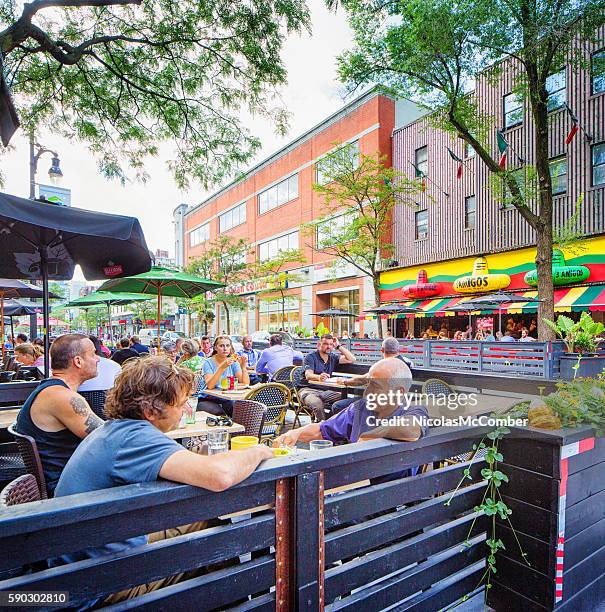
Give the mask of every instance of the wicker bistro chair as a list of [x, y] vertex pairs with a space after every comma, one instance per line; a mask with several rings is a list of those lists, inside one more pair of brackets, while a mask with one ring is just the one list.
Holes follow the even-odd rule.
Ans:
[[5, 443], [0, 443], [0, 481], [4, 483], [14, 480], [14, 479], [27, 473], [28, 471], [24, 462], [19, 448], [15, 442], [7, 442]]
[[293, 427], [294, 428], [301, 425], [300, 418], [301, 415], [309, 416], [312, 422], [316, 420], [314, 413], [301, 402], [298, 394], [298, 390], [301, 385], [302, 379], [304, 375], [304, 368], [301, 366], [296, 366], [291, 370], [290, 375], [291, 384], [292, 402], [295, 412], [295, 417]]
[[291, 372], [296, 366], [286, 366], [277, 370], [273, 376], [272, 382], [279, 382], [290, 388], [291, 380], [290, 376]]
[[242, 435], [258, 437], [260, 442], [267, 408], [261, 401], [245, 400], [235, 400], [232, 418], [234, 422], [244, 426], [245, 430]]
[[41, 498], [37, 480], [32, 474], [25, 474], [12, 481], [4, 488], [0, 494], [0, 507], [7, 507], [40, 500]]
[[284, 424], [287, 411], [291, 404], [291, 394], [289, 389], [284, 385], [280, 383], [268, 383], [250, 392], [245, 399], [259, 402], [265, 405], [267, 409], [265, 417], [265, 421], [261, 430], [260, 438], [261, 442], [266, 442], [279, 434]]
[[16, 432], [13, 425], [9, 426], [8, 431], [15, 439], [20, 452], [27, 471], [35, 477], [39, 487], [41, 499], [48, 499], [47, 491], [45, 479], [40, 457], [35, 440], [29, 436]]
[[93, 391], [82, 391], [78, 393], [86, 400], [93, 412], [103, 420], [107, 420], [107, 417], [105, 413], [105, 404], [107, 392], [106, 390], [97, 390]]

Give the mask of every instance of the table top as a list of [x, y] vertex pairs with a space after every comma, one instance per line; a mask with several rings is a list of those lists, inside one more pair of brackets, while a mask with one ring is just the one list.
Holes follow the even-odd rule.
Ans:
[[340, 376], [336, 373], [331, 377], [332, 378], [322, 382], [318, 381], [311, 381], [306, 384], [311, 387], [324, 389], [331, 390], [341, 391], [350, 390], [351, 392], [358, 391], [366, 387], [363, 385], [342, 385], [332, 381], [336, 378], [351, 378], [351, 376]]
[[176, 440], [191, 437], [195, 437], [205, 435], [210, 431], [218, 429], [224, 429], [231, 433], [242, 433], [245, 431], [245, 427], [237, 423], [233, 423], [233, 425], [229, 427], [224, 427], [210, 426], [206, 425], [206, 418], [212, 416], [211, 414], [204, 411], [198, 411], [196, 414], [196, 424], [188, 424], [183, 427], [167, 432], [166, 435], [171, 438]]
[[239, 400], [243, 399], [252, 391], [263, 385], [259, 384], [243, 388], [240, 384], [236, 390], [225, 390], [216, 388], [214, 389], [205, 389], [201, 392], [206, 395], [223, 399], [234, 400]]
[[13, 422], [15, 422], [20, 409], [12, 409], [8, 410], [0, 410], [0, 429], [5, 429], [9, 427]]

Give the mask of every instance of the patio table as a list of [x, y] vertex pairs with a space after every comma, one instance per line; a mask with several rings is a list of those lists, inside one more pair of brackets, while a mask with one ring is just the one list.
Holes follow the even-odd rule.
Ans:
[[210, 431], [218, 429], [225, 429], [231, 434], [238, 433], [242, 433], [245, 431], [245, 427], [237, 423], [234, 423], [230, 426], [207, 426], [206, 421], [207, 417], [216, 417], [204, 411], [196, 411], [196, 424], [187, 424], [183, 427], [172, 430], [166, 433], [167, 436], [174, 440], [205, 435]]
[[259, 388], [264, 385], [260, 384], [249, 386], [238, 385], [237, 389], [231, 390], [226, 390], [218, 388], [212, 389], [205, 389], [200, 393], [210, 396], [234, 401], [237, 400], [245, 399], [250, 392]]

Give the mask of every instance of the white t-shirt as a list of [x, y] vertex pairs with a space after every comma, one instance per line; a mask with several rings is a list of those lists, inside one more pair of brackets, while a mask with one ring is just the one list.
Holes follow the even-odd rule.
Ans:
[[102, 357], [98, 363], [97, 370], [97, 376], [84, 382], [78, 389], [78, 391], [99, 391], [111, 389], [114, 385], [114, 381], [115, 379], [121, 371], [121, 366], [117, 363], [109, 359]]

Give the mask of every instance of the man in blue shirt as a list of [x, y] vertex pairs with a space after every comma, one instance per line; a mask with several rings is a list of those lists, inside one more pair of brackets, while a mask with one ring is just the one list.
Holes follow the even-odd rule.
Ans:
[[133, 335], [130, 339], [130, 347], [140, 354], [149, 354], [149, 347], [141, 343], [139, 336]]
[[[247, 335], [242, 338], [242, 343], [243, 349], [236, 353], [240, 356], [245, 356], [247, 360], [247, 365], [248, 369], [255, 369], [258, 361], [261, 355], [260, 351], [252, 347], [253, 341], [251, 335]], [[250, 384], [253, 385], [260, 382], [260, 378], [256, 374], [250, 373]]]
[[[209, 456], [200, 455], [187, 450], [164, 434], [178, 426], [185, 404], [189, 398], [194, 374], [185, 368], [178, 368], [163, 355], [127, 361], [106, 401], [105, 410], [109, 420], [81, 444], [66, 465], [55, 492], [57, 497], [137, 483], [151, 482], [161, 478], [204, 488], [213, 491], [223, 491], [246, 479], [262, 461], [273, 456], [272, 450], [263, 445], [248, 449]], [[133, 537], [126, 540], [94, 547], [50, 561], [53, 566], [127, 550], [146, 543], [198, 530], [207, 526], [204, 522], [180, 527], [155, 534]], [[105, 605], [132, 598], [177, 582], [185, 576], [180, 574], [109, 596], [103, 601], [75, 602], [88, 607], [101, 603]]]
[[295, 351], [289, 346], [282, 344], [283, 340], [282, 336], [278, 334], [274, 334], [269, 339], [269, 348], [263, 350], [259, 359], [256, 365], [256, 370], [258, 374], [268, 374], [271, 380], [275, 373], [282, 367], [292, 366], [295, 358], [303, 360], [303, 355], [299, 351]]

